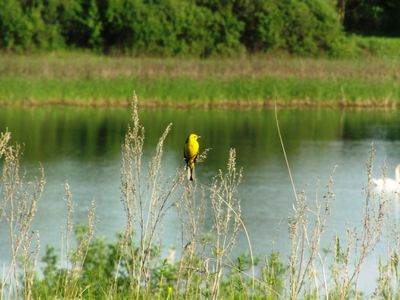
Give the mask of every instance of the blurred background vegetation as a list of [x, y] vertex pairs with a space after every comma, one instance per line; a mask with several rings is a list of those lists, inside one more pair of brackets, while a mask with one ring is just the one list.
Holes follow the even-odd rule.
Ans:
[[[400, 43], [398, 39], [387, 39], [400, 36], [400, 1], [396, 0], [227, 0], [190, 0], [186, 1], [176, 0], [0, 0], [0, 49], [7, 52], [19, 52], [88, 49], [99, 53], [114, 54], [169, 56], [186, 56], [199, 57], [239, 55], [245, 53], [260, 53], [279, 51], [295, 54], [344, 56], [349, 55], [357, 55], [361, 52], [398, 51]], [[387, 37], [384, 39], [360, 38], [360, 35]]]

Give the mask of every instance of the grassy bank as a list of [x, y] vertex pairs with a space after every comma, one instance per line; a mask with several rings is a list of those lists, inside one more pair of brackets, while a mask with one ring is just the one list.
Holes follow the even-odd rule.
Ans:
[[276, 99], [281, 106], [397, 106], [400, 102], [400, 60], [393, 58], [384, 59], [363, 57], [358, 59], [347, 59], [337, 60], [287, 57], [283, 56], [264, 56], [235, 59], [214, 59], [206, 60], [184, 59], [162, 59], [118, 57], [106, 57], [80, 53], [57, 54], [26, 56], [2, 55], [0, 59], [0, 104], [5, 105], [47, 105], [124, 106], [129, 104], [129, 96], [134, 89], [140, 94], [143, 106], [174, 106], [178, 107], [203, 106], [209, 107], [218, 106], [230, 107], [245, 106], [271, 106]]

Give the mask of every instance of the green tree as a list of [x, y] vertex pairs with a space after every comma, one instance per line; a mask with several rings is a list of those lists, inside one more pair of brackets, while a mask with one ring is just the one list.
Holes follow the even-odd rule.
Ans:
[[30, 47], [32, 38], [31, 29], [31, 25], [28, 18], [24, 14], [19, 1], [17, 0], [0, 0], [0, 47], [7, 50], [25, 48]]
[[[314, 54], [333, 51], [337, 42], [343, 35], [335, 0], [214, 0], [190, 0], [186, 1], [176, 0], [0, 0], [0, 48], [10, 50], [48, 49], [67, 48], [88, 48], [96, 51], [115, 52], [127, 52], [135, 54], [160, 55], [193, 55], [206, 58], [211, 55], [230, 55], [240, 53], [246, 50], [252, 52], [267, 51], [275, 49], [284, 50], [291, 53]], [[381, 9], [385, 12], [394, 14], [400, 7], [395, 1], [391, 0]], [[387, 28], [397, 26], [399, 21], [394, 17], [381, 26]], [[381, 15], [377, 14], [376, 19], [383, 24]], [[367, 4], [367, 0], [350, 0], [355, 2], [360, 1]]]
[[65, 47], [64, 39], [61, 34], [61, 27], [58, 21], [57, 9], [59, 5], [59, 1], [34, 0], [36, 1], [26, 1], [26, 3], [22, 3], [24, 10], [24, 15], [28, 18], [31, 32], [31, 42], [33, 47], [41, 49], [55, 49]]
[[86, 39], [87, 37], [87, 46], [93, 49], [100, 49], [103, 43], [102, 38], [102, 31], [103, 27], [98, 7], [96, 0], [90, 0], [87, 9], [86, 18], [83, 18], [83, 23]]
[[255, 51], [264, 51], [272, 49], [279, 49], [286, 50], [292, 53], [317, 54], [322, 51], [331, 52], [335, 47], [338, 40], [342, 35], [342, 29], [340, 23], [338, 14], [334, 6], [327, 0], [275, 0], [267, 1], [257, 0], [250, 3], [245, 2], [242, 6], [248, 8], [237, 10], [243, 12], [240, 17], [246, 25], [243, 37], [243, 41], [248, 49]]

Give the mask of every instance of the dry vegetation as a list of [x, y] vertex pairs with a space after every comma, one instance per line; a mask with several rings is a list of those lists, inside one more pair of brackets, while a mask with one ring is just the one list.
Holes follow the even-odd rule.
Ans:
[[280, 55], [252, 56], [233, 59], [226, 58], [202, 60], [198, 59], [160, 58], [143, 58], [100, 56], [79, 53], [69, 54], [55, 54], [23, 56], [9, 54], [1, 55], [0, 60], [0, 76], [39, 76], [44, 78], [53, 77], [66, 77], [71, 78], [78, 77], [88, 78], [92, 77], [109, 78], [132, 76], [141, 78], [164, 77], [186, 77], [196, 79], [202, 79], [210, 77], [224, 78], [241, 77], [270, 77], [279, 78], [352, 79], [379, 80], [400, 80], [400, 61], [394, 58], [364, 57], [357, 59], [349, 59], [305, 58]]

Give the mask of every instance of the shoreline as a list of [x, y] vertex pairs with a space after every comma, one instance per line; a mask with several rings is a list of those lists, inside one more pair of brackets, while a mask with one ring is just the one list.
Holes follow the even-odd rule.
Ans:
[[[322, 108], [343, 109], [347, 108], [352, 109], [397, 109], [400, 105], [399, 101], [381, 100], [360, 100], [356, 101], [342, 100], [328, 100], [324, 101], [318, 100], [307, 100], [295, 99], [293, 100], [266, 100], [262, 101], [258, 100], [242, 100], [210, 101], [204, 102], [200, 101], [189, 101], [173, 102], [157, 100], [139, 100], [139, 107], [144, 108], [177, 109], [271, 109], [275, 107], [282, 108], [303, 108], [308, 109]], [[49, 107], [104, 108], [128, 108], [132, 103], [128, 100], [37, 100], [28, 100], [8, 101], [0, 100], [0, 107], [15, 108], [34, 108]]]

